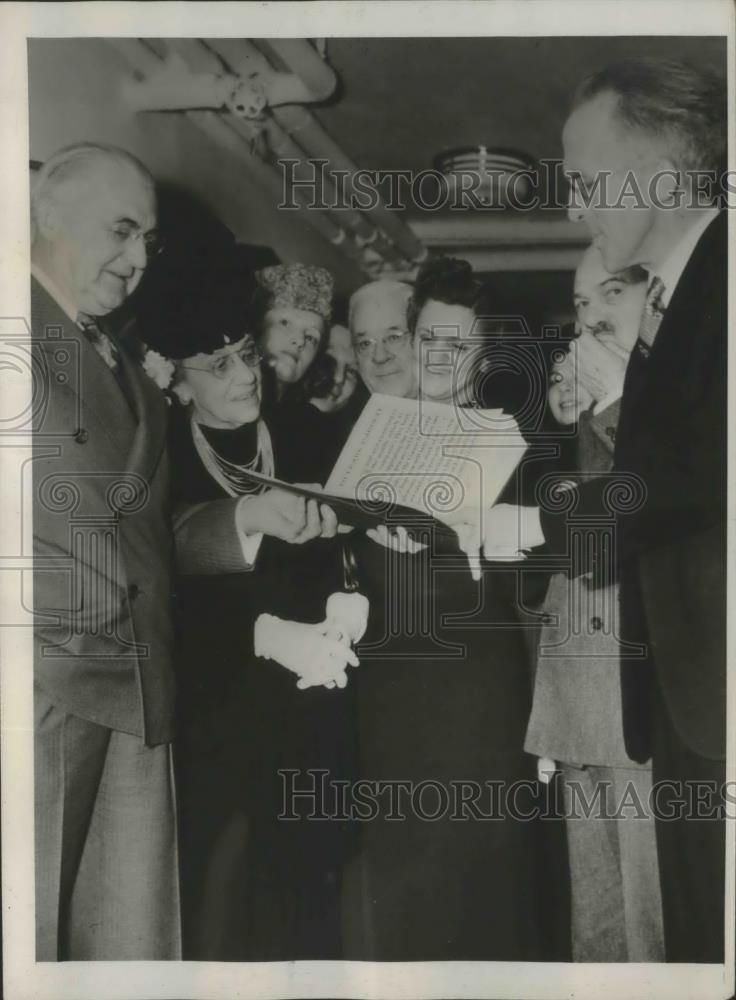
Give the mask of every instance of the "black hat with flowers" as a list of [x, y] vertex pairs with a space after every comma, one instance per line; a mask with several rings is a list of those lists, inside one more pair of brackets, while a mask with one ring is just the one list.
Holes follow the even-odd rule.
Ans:
[[210, 354], [229, 344], [236, 343], [252, 330], [252, 303], [254, 284], [253, 271], [245, 269], [239, 255], [229, 254], [203, 262], [172, 261], [147, 277], [138, 302], [137, 323], [139, 337], [148, 347], [168, 359], [179, 360], [199, 354]]

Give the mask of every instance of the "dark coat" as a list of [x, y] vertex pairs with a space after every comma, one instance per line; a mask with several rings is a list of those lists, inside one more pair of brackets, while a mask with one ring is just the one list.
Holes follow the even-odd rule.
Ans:
[[[296, 689], [296, 678], [278, 663], [254, 657], [253, 631], [256, 618], [263, 610], [286, 619], [316, 622], [323, 620], [327, 596], [343, 587], [341, 540], [317, 540], [296, 547], [265, 536], [253, 568], [244, 563], [234, 528], [235, 503], [205, 471], [194, 447], [189, 422], [176, 407], [173, 411], [170, 441], [174, 495], [178, 510], [190, 513], [177, 537], [177, 559], [189, 570], [187, 525], [213, 517], [213, 533], [222, 538], [230, 529], [233, 547], [219, 562], [214, 551], [203, 573], [179, 573], [175, 589], [180, 642], [177, 664], [179, 699], [176, 752], [180, 813], [184, 957], [195, 960], [279, 960], [340, 957], [340, 882], [349, 831], [343, 822], [280, 821], [285, 786], [279, 770], [328, 769], [331, 779], [350, 777], [354, 723], [351, 713], [352, 690]], [[309, 786], [309, 775], [298, 776], [297, 787]], [[299, 802], [297, 814], [311, 804]]]
[[[606, 493], [611, 480], [597, 479], [580, 487], [574, 517], [606, 517], [615, 521], [621, 593], [621, 639], [644, 646], [649, 651], [645, 660], [632, 660], [621, 668], [625, 734], [630, 755], [642, 761], [650, 752], [648, 683], [657, 683], [674, 727], [685, 744], [701, 756], [716, 760], [725, 757], [726, 629], [727, 255], [727, 221], [725, 211], [708, 226], [695, 248], [668, 304], [648, 361], [635, 348], [627, 369], [614, 457], [614, 474], [634, 479], [633, 503]], [[555, 551], [566, 552], [569, 514], [542, 512], [544, 536]]]
[[308, 401], [297, 391], [288, 392], [278, 404], [272, 404], [267, 414], [267, 420], [274, 442], [274, 448], [284, 475], [294, 482], [325, 484], [353, 427], [370, 396], [363, 382], [359, 379], [354, 393], [343, 409], [333, 413], [322, 412]]

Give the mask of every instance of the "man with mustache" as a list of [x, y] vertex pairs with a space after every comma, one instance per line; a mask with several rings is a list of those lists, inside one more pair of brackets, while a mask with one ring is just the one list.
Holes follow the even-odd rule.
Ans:
[[[552, 576], [542, 610], [544, 614], [538, 646], [533, 705], [524, 748], [541, 758], [541, 772], [554, 762], [564, 795], [571, 888], [571, 941], [574, 961], [663, 961], [661, 904], [653, 818], [647, 806], [651, 787], [651, 764], [631, 760], [624, 745], [621, 716], [618, 586], [591, 574], [571, 578], [559, 571]], [[626, 362], [636, 337], [646, 291], [647, 274], [636, 266], [612, 275], [604, 268], [598, 248], [589, 247], [575, 272], [574, 297], [580, 337], [593, 339], [599, 378], [582, 385], [583, 364], [574, 349], [556, 362], [551, 375], [548, 402], [554, 419], [561, 425], [577, 424], [575, 478], [580, 481], [611, 467]], [[611, 815], [626, 791], [637, 797], [645, 809], [634, 817], [628, 814], [605, 820], [599, 814], [606, 808]], [[587, 816], [582, 801], [601, 804]]]

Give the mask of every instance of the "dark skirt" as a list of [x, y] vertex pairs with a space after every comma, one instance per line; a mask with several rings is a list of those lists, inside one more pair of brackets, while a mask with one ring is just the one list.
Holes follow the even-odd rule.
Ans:
[[261, 606], [280, 616], [318, 622], [324, 615], [324, 605], [333, 583], [329, 567], [335, 564], [334, 545], [315, 546], [314, 552], [292, 551], [288, 557], [264, 542], [261, 571], [227, 576], [190, 578], [181, 582], [178, 601], [182, 626], [179, 680], [179, 719], [176, 755], [179, 803], [184, 957], [189, 960], [234, 961], [341, 957], [341, 878], [349, 848], [351, 828], [347, 823], [321, 823], [308, 815], [327, 812], [331, 803], [323, 802], [319, 780], [313, 796], [288, 797], [290, 787], [308, 788], [312, 773], [321, 770], [348, 781], [354, 775], [354, 690], [296, 689], [296, 677], [277, 663], [254, 658], [252, 643], [253, 623]]
[[556, 926], [565, 920], [566, 861], [563, 825], [554, 816], [553, 790], [536, 782], [536, 759], [522, 751], [532, 687], [525, 643], [514, 612], [516, 581], [513, 573], [487, 568], [481, 585], [473, 584], [462, 555], [438, 548], [411, 557], [391, 554], [366, 539], [357, 549], [362, 582], [371, 595], [371, 626], [359, 650], [361, 662], [357, 675], [360, 780], [374, 782], [378, 808], [360, 822], [360, 851], [349, 860], [344, 885], [346, 957], [374, 960], [550, 960], [568, 958], [566, 936]]

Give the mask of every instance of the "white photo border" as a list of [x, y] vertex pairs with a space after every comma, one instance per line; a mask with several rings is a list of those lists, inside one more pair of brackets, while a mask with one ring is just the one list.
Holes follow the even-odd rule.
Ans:
[[[734, 978], [734, 821], [728, 823], [725, 965], [594, 965], [554, 963], [373, 963], [349, 962], [235, 963], [36, 963], [34, 959], [32, 646], [30, 628], [0, 628], [0, 678], [2, 769], [2, 858], [4, 981], [7, 1000], [100, 1000], [104, 998], [219, 998], [310, 997], [391, 998], [566, 997], [587, 1000], [606, 997], [726, 998], [732, 994]], [[727, 35], [730, 170], [734, 168], [736, 137], [734, 109], [734, 6], [727, 0], [563, 0], [448, 0], [356, 3], [335, 1], [305, 3], [97, 2], [75, 3], [5, 3], [0, 11], [0, 190], [4, 193], [0, 247], [0, 330], [16, 329], [17, 317], [30, 317], [29, 274], [28, 112], [27, 39], [43, 37], [245, 37], [516, 36]], [[21, 466], [11, 452], [30, 447], [30, 440], [14, 439], [10, 448], [0, 437], [0, 608], [17, 601], [23, 551], [19, 539], [30, 523], [30, 496], [21, 494]], [[19, 411], [30, 402], [30, 378], [2, 372], [0, 415]], [[736, 593], [734, 564], [736, 435], [729, 434], [728, 593]], [[736, 718], [736, 690], [732, 665], [736, 618], [729, 613], [728, 642], [729, 656], [728, 719]], [[733, 723], [728, 732], [727, 779], [736, 778], [736, 744]], [[735, 274], [729, 270], [729, 329], [736, 331]], [[729, 352], [729, 379], [735, 385], [736, 351]], [[736, 391], [729, 398], [729, 426], [733, 431]], [[732, 218], [729, 247], [735, 262]]]

